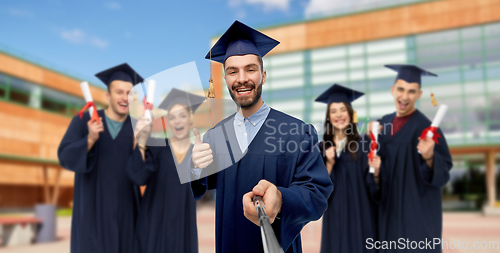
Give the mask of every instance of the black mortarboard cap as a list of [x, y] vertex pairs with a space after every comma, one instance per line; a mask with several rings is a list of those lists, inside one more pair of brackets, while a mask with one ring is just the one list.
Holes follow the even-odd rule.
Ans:
[[435, 74], [427, 71], [414, 65], [396, 64], [392, 64], [394, 65], [385, 65], [385, 67], [389, 68], [397, 72], [398, 72], [398, 74], [396, 78], [396, 80], [401, 79], [409, 83], [417, 83], [421, 86], [421, 76], [438, 76]]
[[219, 39], [208, 53], [205, 58], [210, 59], [217, 62], [224, 63], [227, 58], [231, 56], [238, 55], [254, 54], [262, 58], [265, 55], [280, 43], [280, 42], [236, 20]]
[[119, 80], [123, 81], [130, 82], [134, 85], [143, 82], [144, 79], [131, 68], [127, 63], [124, 63], [119, 65], [100, 72], [95, 75], [98, 78], [106, 85], [109, 85], [112, 81]]
[[195, 94], [180, 90], [176, 88], [172, 88], [172, 89], [158, 107], [161, 109], [168, 110], [172, 105], [177, 104], [182, 104], [187, 106], [190, 107], [192, 112], [194, 113], [199, 106], [205, 101], [205, 97], [204, 96], [200, 96]]
[[316, 102], [319, 102], [328, 104], [334, 103], [345, 102], [350, 104], [354, 101], [360, 97], [364, 95], [364, 93], [354, 90], [351, 89], [338, 84], [334, 84], [324, 92], [315, 99]]

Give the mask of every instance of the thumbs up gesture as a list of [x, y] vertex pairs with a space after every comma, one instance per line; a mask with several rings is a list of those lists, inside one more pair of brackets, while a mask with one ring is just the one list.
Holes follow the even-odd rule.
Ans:
[[193, 128], [193, 132], [195, 136], [195, 143], [192, 152], [192, 161], [196, 169], [197, 168], [203, 169], [205, 168], [213, 162], [213, 158], [212, 151], [209, 144], [207, 143], [203, 143], [200, 137], [200, 135], [199, 131], [195, 128]]

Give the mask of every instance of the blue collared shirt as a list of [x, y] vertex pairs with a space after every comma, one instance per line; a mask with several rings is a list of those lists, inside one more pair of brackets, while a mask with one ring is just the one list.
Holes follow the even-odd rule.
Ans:
[[[246, 151], [249, 145], [255, 137], [260, 129], [264, 123], [271, 109], [264, 103], [259, 110], [247, 118], [245, 118], [238, 112], [235, 114], [233, 124], [234, 124], [235, 134], [242, 153]], [[191, 171], [195, 179], [199, 179], [202, 171], [202, 169], [195, 168], [191, 168]]]
[[246, 118], [241, 114], [239, 112], [235, 114], [234, 120], [234, 124], [235, 134], [242, 153], [246, 151], [249, 145], [255, 137], [260, 129], [264, 123], [271, 109], [264, 103], [258, 111]]

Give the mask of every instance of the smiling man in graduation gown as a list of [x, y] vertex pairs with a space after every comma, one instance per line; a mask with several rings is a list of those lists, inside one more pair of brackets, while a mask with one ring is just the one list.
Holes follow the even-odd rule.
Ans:
[[134, 140], [133, 131], [128, 114], [128, 94], [134, 85], [144, 80], [126, 63], [99, 73], [95, 75], [108, 86], [108, 91], [106, 95], [110, 103], [107, 109], [98, 111], [100, 122], [91, 120], [88, 112], [73, 118], [60, 144], [58, 151], [58, 157], [62, 167], [75, 172], [74, 195], [71, 238], [71, 253], [126, 253], [131, 252], [138, 205], [138, 188], [129, 181], [125, 168], [127, 161], [133, 150]]
[[216, 252], [252, 252], [263, 252], [262, 242], [257, 214], [251, 198], [255, 195], [263, 196], [267, 214], [271, 220], [273, 229], [285, 252], [302, 252], [300, 234], [301, 229], [310, 221], [319, 219], [327, 207], [327, 200], [332, 190], [333, 186], [318, 149], [313, 148], [318, 140], [314, 127], [286, 114], [268, 107], [263, 101], [261, 95], [267, 72], [263, 70], [262, 57], [275, 47], [279, 42], [237, 21], [230, 27], [213, 47], [206, 57], [223, 64], [226, 84], [232, 98], [238, 107], [238, 112], [221, 121], [204, 135], [202, 144], [198, 132], [192, 155], [193, 177], [200, 179], [191, 183], [194, 196], [199, 199], [210, 189], [216, 189]]
[[442, 204], [441, 189], [448, 181], [450, 177], [449, 172], [452, 167], [452, 161], [445, 137], [441, 130], [437, 131], [441, 137], [436, 144], [432, 138], [419, 139], [422, 132], [431, 125], [431, 121], [415, 107], [415, 102], [421, 97], [421, 75], [437, 76], [413, 65], [387, 65], [385, 66], [398, 72], [397, 78], [391, 89], [396, 108], [396, 112], [386, 115], [379, 120], [382, 129], [379, 137], [380, 149], [378, 153], [382, 160], [380, 170], [372, 174], [368, 174], [366, 179], [375, 201], [379, 204], [379, 220], [378, 225], [380, 245], [367, 241], [367, 247], [380, 247], [380, 252], [413, 252], [415, 248], [427, 252], [441, 252], [441, 245], [437, 244], [442, 236]]

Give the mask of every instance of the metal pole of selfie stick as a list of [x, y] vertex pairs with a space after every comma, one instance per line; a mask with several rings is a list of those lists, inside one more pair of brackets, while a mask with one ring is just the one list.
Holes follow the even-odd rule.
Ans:
[[265, 207], [263, 199], [259, 196], [254, 196], [253, 201], [257, 211], [259, 219], [259, 225], [260, 225], [263, 248], [265, 253], [284, 253], [284, 252], [279, 243], [271, 225], [269, 218], [265, 211]]

